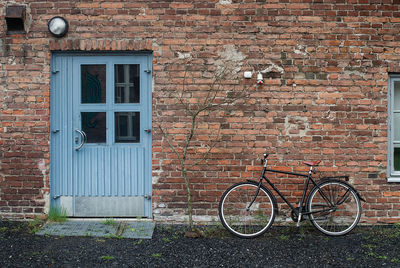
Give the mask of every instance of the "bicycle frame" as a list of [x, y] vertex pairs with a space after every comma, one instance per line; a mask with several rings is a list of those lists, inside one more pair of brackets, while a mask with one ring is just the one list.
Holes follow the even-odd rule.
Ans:
[[[313, 166], [310, 167], [308, 174], [299, 173], [283, 171], [279, 170], [269, 169], [267, 167], [267, 161], [268, 160], [264, 159], [264, 164], [261, 176], [260, 176], [258, 188], [253, 201], [249, 204], [248, 208], [252, 205], [258, 195], [259, 190], [262, 184], [262, 180], [264, 179], [294, 212], [298, 218], [297, 226], [299, 226], [301, 219], [303, 215], [308, 215], [313, 213], [320, 212], [331, 211], [332, 208], [313, 211], [313, 212], [306, 211], [304, 212], [302, 211], [310, 181], [315, 185], [313, 186], [319, 187], [312, 177], [313, 170]], [[266, 172], [278, 173], [283, 174], [293, 175], [299, 177], [306, 177], [305, 188], [304, 188], [301, 200], [299, 204], [299, 208], [298, 212], [293, 205], [284, 196], [276, 187], [265, 175]], [[322, 198], [330, 204], [330, 206], [335, 207], [335, 206], [327, 197], [323, 191], [320, 191]]]

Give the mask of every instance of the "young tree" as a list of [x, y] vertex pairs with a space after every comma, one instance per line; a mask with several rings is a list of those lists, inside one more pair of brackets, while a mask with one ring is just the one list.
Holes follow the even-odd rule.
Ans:
[[[159, 122], [159, 129], [163, 137], [177, 158], [179, 169], [184, 180], [187, 197], [187, 211], [190, 231], [193, 231], [193, 205], [191, 192], [189, 172], [190, 167], [195, 165], [205, 160], [216, 144], [219, 140], [221, 124], [217, 124], [213, 141], [206, 143], [200, 143], [196, 141], [195, 137], [199, 132], [199, 123], [206, 121], [211, 122], [213, 118], [211, 113], [218, 112], [219, 116], [224, 117], [237, 101], [246, 97], [251, 93], [250, 86], [241, 84], [239, 76], [244, 58], [239, 52], [231, 51], [233, 47], [227, 47], [228, 53], [223, 53], [210, 65], [204, 70], [198, 67], [197, 59], [192, 56], [186, 56], [182, 57], [172, 64], [183, 67], [183, 73], [180, 81], [180, 85], [166, 90], [169, 97], [177, 108], [184, 113], [186, 118], [185, 129], [180, 135], [184, 135], [183, 139], [176, 140], [170, 130], [165, 127], [163, 122]], [[202, 157], [194, 157], [198, 162], [189, 161], [189, 154], [198, 154], [201, 153]], [[206, 81], [197, 86], [196, 81], [199, 76]]]

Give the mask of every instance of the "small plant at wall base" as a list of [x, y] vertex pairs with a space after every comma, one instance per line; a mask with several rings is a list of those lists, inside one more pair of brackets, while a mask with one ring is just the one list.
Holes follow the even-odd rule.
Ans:
[[58, 207], [52, 206], [50, 209], [49, 213], [48, 218], [49, 221], [58, 222], [65, 222], [67, 219], [67, 214], [66, 209], [62, 207]]
[[[178, 166], [184, 180], [187, 200], [187, 211], [190, 231], [196, 231], [193, 226], [193, 207], [190, 178], [188, 173], [189, 169], [206, 160], [207, 157], [212, 151], [219, 139], [221, 126], [221, 117], [226, 117], [235, 102], [248, 96], [252, 92], [239, 83], [238, 74], [241, 68], [243, 57], [232, 57], [223, 54], [219, 59], [215, 61], [215, 65], [202, 70], [199, 64], [193, 64], [196, 60], [191, 57], [186, 58], [184, 63], [175, 63], [175, 66], [183, 66], [182, 87], [166, 90], [170, 98], [174, 103], [179, 111], [184, 113], [186, 118], [183, 122], [182, 132], [179, 134], [180, 138], [176, 139], [175, 133], [169, 133], [165, 122], [159, 124], [159, 129], [163, 137], [177, 158], [178, 162]], [[213, 117], [213, 113], [218, 114], [219, 120], [215, 123], [215, 127], [209, 141], [207, 142], [200, 142], [194, 137], [199, 134], [200, 124], [204, 122], [212, 123]], [[196, 84], [196, 78], [208, 81], [200, 85]], [[195, 157], [189, 158], [190, 154], [195, 155]], [[194, 237], [193, 233], [187, 236]], [[203, 74], [199, 78], [199, 73]]]

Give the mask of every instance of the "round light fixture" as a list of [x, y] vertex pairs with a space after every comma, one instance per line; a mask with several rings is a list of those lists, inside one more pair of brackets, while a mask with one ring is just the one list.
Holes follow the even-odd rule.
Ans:
[[57, 16], [50, 19], [50, 21], [48, 23], [48, 29], [50, 33], [54, 36], [58, 38], [63, 37], [68, 31], [68, 23], [64, 18]]

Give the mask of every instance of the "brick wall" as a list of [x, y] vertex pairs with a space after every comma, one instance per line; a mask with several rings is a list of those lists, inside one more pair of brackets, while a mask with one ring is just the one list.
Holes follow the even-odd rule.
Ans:
[[[195, 138], [188, 164], [193, 163], [207, 145], [214, 144], [206, 161], [189, 168], [192, 181], [195, 214], [198, 220], [209, 220], [216, 216], [219, 197], [230, 183], [244, 179], [258, 177], [260, 167], [255, 159], [266, 150], [270, 153], [270, 164], [278, 169], [297, 171], [306, 171], [303, 160], [322, 160], [320, 170], [328, 175], [338, 171], [351, 175], [351, 181], [367, 200], [363, 205], [363, 222], [397, 222], [400, 218], [400, 184], [386, 181], [387, 141], [387, 99], [388, 73], [400, 72], [400, 12], [398, 0], [292, 1], [215, 0], [210, 1], [18, 1], [0, 2], [0, 52], [1, 56], [0, 79], [0, 145], [0, 212], [5, 217], [28, 218], [42, 214], [48, 208], [49, 178], [49, 66], [51, 51], [132, 51], [153, 50], [153, 199], [155, 219], [182, 221], [185, 210], [185, 191], [182, 177], [177, 167], [176, 157], [157, 128], [160, 124], [169, 131], [171, 141], [178, 145], [183, 141], [189, 119], [169, 92], [182, 87], [186, 63], [190, 59], [191, 68], [186, 83], [191, 92], [188, 97], [195, 104], [210, 85], [217, 65], [236, 57], [238, 69], [237, 78], [224, 81], [222, 86], [227, 89], [247, 90], [253, 94], [233, 104], [230, 111], [207, 114], [200, 121], [198, 134]], [[4, 18], [6, 5], [11, 3], [25, 5], [27, 13], [26, 34], [7, 34]], [[51, 37], [47, 31], [47, 21], [57, 14], [68, 19], [70, 26], [69, 33], [62, 40]], [[275, 180], [294, 201], [300, 195], [302, 180], [276, 176]], [[265, 85], [255, 87], [254, 74], [252, 80], [241, 79], [244, 71], [263, 72]]]

